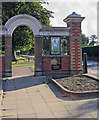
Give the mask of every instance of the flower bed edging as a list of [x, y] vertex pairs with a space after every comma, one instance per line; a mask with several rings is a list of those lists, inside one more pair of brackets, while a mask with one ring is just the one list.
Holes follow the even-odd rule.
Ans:
[[80, 98], [93, 97], [99, 97], [99, 90], [88, 91], [82, 92], [77, 92], [71, 91], [65, 88], [56, 81], [57, 80], [52, 79], [53, 83], [61, 90], [64, 97], [76, 98]]

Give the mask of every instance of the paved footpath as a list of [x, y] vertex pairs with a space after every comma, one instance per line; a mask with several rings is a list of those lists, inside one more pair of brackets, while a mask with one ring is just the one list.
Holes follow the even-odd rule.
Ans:
[[12, 75], [13, 77], [22, 76], [26, 76], [29, 75], [27, 76], [32, 75], [34, 74], [30, 69], [29, 67], [31, 66], [24, 66], [22, 67], [16, 67], [12, 69]]
[[[40, 77], [28, 76], [24, 76], [26, 77], [22, 77], [12, 78], [5, 81], [5, 93], [4, 91], [5, 96], [2, 103], [2, 114], [3, 118], [26, 118], [97, 118], [97, 98], [83, 99], [73, 99], [66, 97], [62, 97], [62, 95], [58, 89], [51, 83], [48, 82], [46, 77], [44, 76]], [[47, 84], [48, 83], [50, 84]]]

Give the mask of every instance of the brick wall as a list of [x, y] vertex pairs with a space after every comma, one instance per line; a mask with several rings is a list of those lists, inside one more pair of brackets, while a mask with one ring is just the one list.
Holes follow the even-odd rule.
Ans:
[[49, 57], [43, 57], [43, 71], [50, 70], [51, 70], [51, 58]]
[[1, 55], [0, 58], [0, 77], [3, 77], [4, 75], [5, 67], [4, 62], [4, 56], [2, 57]]
[[43, 75], [54, 75], [65, 74], [69, 74], [70, 73], [69, 69], [70, 71], [70, 56], [65, 56], [61, 57], [61, 69], [59, 70], [52, 70], [51, 67], [51, 57], [49, 57], [43, 56]]
[[62, 62], [61, 64], [62, 70], [70, 70], [70, 57], [63, 57], [61, 58]]

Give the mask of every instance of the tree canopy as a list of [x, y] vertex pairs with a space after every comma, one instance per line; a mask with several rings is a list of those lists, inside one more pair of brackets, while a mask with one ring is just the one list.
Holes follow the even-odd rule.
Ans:
[[13, 51], [16, 50], [14, 51], [18, 50], [22, 50], [23, 51], [28, 50], [34, 47], [33, 34], [32, 30], [28, 27], [24, 26], [19, 27], [21, 26], [17, 27], [15, 31], [14, 30], [12, 38], [13, 42], [12, 47]]
[[97, 38], [97, 36], [95, 35], [91, 35], [90, 37], [90, 41], [89, 45], [93, 45], [98, 42], [96, 40]]
[[83, 34], [82, 35], [82, 46], [84, 46], [88, 45], [89, 41], [89, 38], [85, 36], [87, 35]]
[[93, 45], [98, 44], [97, 37], [96, 35], [91, 35], [90, 37], [86, 37], [86, 35], [84, 34], [82, 34], [82, 46], [95, 46]]
[[7, 20], [16, 15], [21, 14], [27, 14], [32, 16], [38, 19], [40, 23], [44, 26], [48, 26], [50, 25], [50, 21], [49, 18], [52, 17], [53, 17], [52, 14], [53, 12], [49, 10], [48, 10], [42, 6], [43, 3], [46, 4], [46, 2], [3, 2], [2, 5], [2, 24], [4, 25]]

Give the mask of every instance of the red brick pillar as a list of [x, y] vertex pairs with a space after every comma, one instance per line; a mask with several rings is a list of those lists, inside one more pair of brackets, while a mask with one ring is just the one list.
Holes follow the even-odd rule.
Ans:
[[12, 75], [12, 37], [8, 35], [6, 35], [5, 38], [5, 76], [7, 77], [11, 77]]
[[84, 19], [86, 17], [81, 17], [81, 15], [79, 15], [74, 12], [68, 16], [64, 19], [64, 23], [65, 22], [67, 23], [67, 27], [70, 27], [70, 34], [68, 42], [69, 47], [68, 48], [68, 54], [70, 54], [70, 66], [71, 74], [77, 74], [82, 73], [82, 48], [81, 33], [81, 23]]

